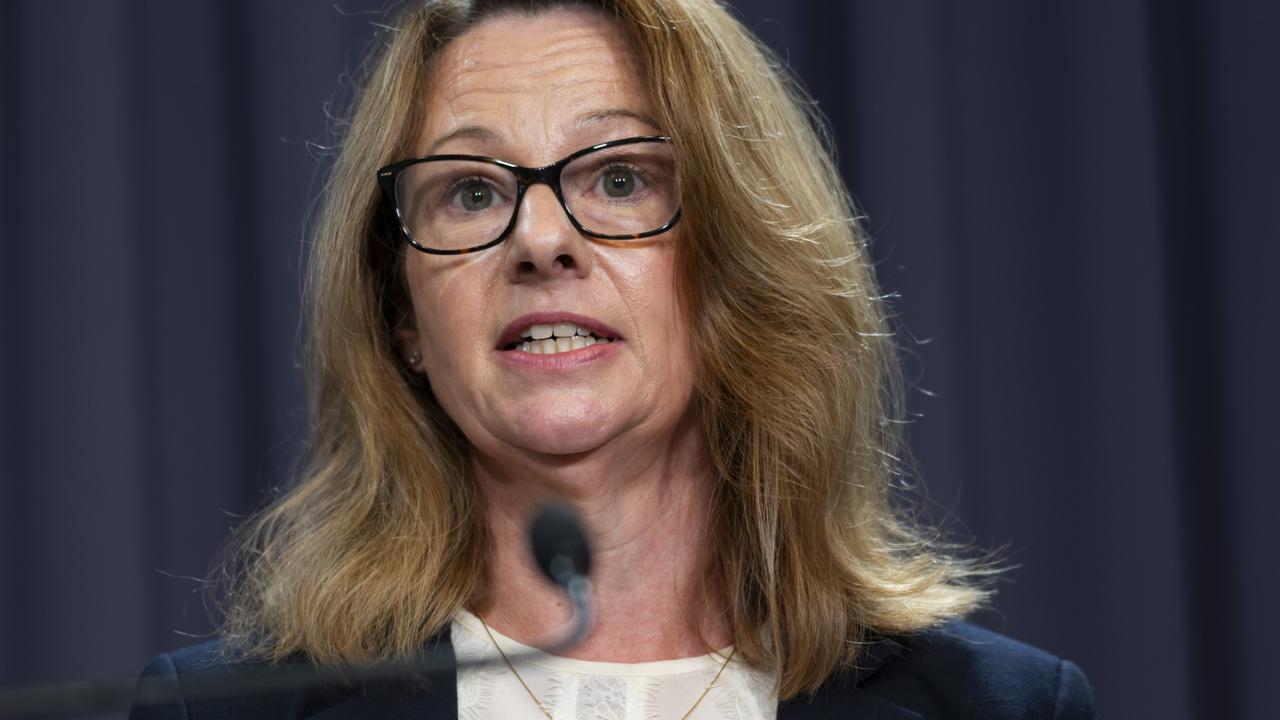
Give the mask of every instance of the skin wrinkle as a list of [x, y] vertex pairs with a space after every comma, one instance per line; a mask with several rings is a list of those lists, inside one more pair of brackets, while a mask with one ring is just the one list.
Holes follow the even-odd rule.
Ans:
[[[421, 367], [442, 406], [472, 443], [472, 469], [484, 499], [492, 543], [488, 606], [472, 608], [504, 634], [528, 641], [541, 640], [565, 620], [562, 595], [543, 580], [526, 558], [524, 524], [532, 508], [551, 497], [561, 496], [576, 504], [592, 532], [597, 626], [572, 657], [634, 662], [700, 655], [729, 641], [721, 611], [710, 610], [701, 584], [710, 573], [705, 550], [711, 467], [693, 397], [694, 367], [687, 322], [679, 308], [674, 262], [681, 226], [643, 243], [598, 243], [576, 232], [550, 188], [540, 184], [527, 191], [510, 238], [496, 247], [457, 259], [410, 253], [405, 265], [417, 326], [400, 333], [404, 353], [422, 352]], [[645, 119], [654, 116], [638, 70], [622, 50], [629, 46], [610, 20], [589, 11], [552, 11], [532, 17], [502, 16], [486, 20], [447, 46], [440, 56], [417, 147], [493, 156], [530, 166], [546, 165], [576, 150], [605, 140], [661, 132]], [[524, 374], [501, 365], [494, 350], [503, 327], [523, 313], [556, 310], [584, 313], [616, 328], [624, 339], [609, 356], [569, 372]]]
[[[431, 143], [424, 155], [438, 154], [441, 148], [451, 141], [457, 139], [470, 139], [482, 144], [486, 142], [495, 145], [502, 145], [506, 144], [498, 132], [492, 129], [476, 125], [470, 125], [452, 131]], [[594, 126], [616, 118], [630, 118], [644, 123], [652, 128], [649, 132], [656, 133], [657, 123], [650, 118], [634, 111], [621, 108], [609, 108], [583, 113], [573, 124], [580, 127]]]
[[[547, 154], [541, 158], [503, 157], [519, 164], [538, 166], [549, 163], [589, 143], [569, 143], [570, 138], [549, 134], [560, 127], [557, 116], [562, 109], [596, 97], [627, 97], [635, 93], [635, 85], [609, 80], [618, 77], [617, 66], [622, 65], [631, 77], [638, 77], [638, 69], [603, 37], [586, 27], [567, 28], [564, 40], [546, 45], [532, 45], [527, 54], [507, 62], [484, 50], [484, 43], [491, 38], [493, 24], [514, 19], [499, 17], [466, 33], [477, 41], [471, 45], [455, 42], [444, 50], [441, 64], [456, 68], [437, 89], [437, 97], [447, 97], [447, 125], [462, 125], [459, 119], [470, 115], [499, 116], [500, 122], [479, 124], [496, 128], [518, 123], [517, 108], [508, 102], [512, 96], [543, 96], [538, 125], [550, 132], [539, 138], [506, 138], [499, 135], [498, 149], [520, 153], [521, 148], [538, 148]], [[555, 77], [554, 85], [546, 82]]]

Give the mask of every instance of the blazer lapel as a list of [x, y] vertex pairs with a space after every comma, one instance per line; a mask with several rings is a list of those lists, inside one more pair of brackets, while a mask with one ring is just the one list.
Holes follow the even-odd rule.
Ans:
[[876, 641], [867, 651], [854, 669], [835, 674], [812, 695], [795, 698], [779, 704], [777, 720], [817, 720], [821, 719], [876, 720], [924, 720], [921, 714], [885, 699], [864, 688], [865, 681], [874, 676], [889, 659], [900, 652], [903, 647], [888, 638]]
[[378, 720], [400, 718], [419, 720], [453, 720], [457, 717], [456, 696], [456, 685], [447, 687], [442, 683], [429, 689], [402, 687], [389, 691], [379, 688], [368, 688], [356, 692], [344, 700], [318, 713], [304, 716], [312, 720]]
[[[317, 712], [300, 712], [297, 717], [312, 720], [378, 720], [400, 718], [419, 720], [455, 720], [457, 716], [456, 671], [433, 674], [429, 680], [410, 680], [391, 683], [373, 683], [354, 688], [347, 697]], [[428, 645], [430, 652], [439, 654], [452, 665], [456, 660], [450, 637], [450, 631], [448, 625]]]

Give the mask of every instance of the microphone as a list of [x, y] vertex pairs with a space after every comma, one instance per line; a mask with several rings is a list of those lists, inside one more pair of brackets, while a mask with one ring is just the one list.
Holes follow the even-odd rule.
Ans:
[[590, 585], [588, 577], [590, 566], [590, 549], [583, 526], [568, 504], [553, 503], [545, 506], [536, 514], [529, 530], [530, 546], [539, 568], [550, 581], [563, 588], [569, 596], [573, 609], [570, 630], [556, 646], [555, 651], [567, 649], [579, 643], [589, 632], [594, 622], [594, 614], [590, 599]]
[[[305, 661], [278, 666], [237, 668], [234, 676], [218, 672], [194, 672], [183, 678], [181, 690], [158, 678], [63, 683], [20, 688], [0, 689], [0, 718], [13, 718], [88, 713], [127, 709], [131, 706], [157, 705], [189, 700], [226, 698], [376, 681], [386, 682], [504, 663], [500, 656], [459, 663], [451, 652], [443, 652], [433, 647], [408, 660], [322, 668]], [[572, 618], [558, 640], [528, 652], [509, 655], [511, 661], [546, 653], [555, 654], [575, 646], [589, 633], [594, 621], [589, 582], [590, 550], [582, 524], [567, 504], [555, 503], [543, 507], [534, 516], [529, 528], [529, 545], [539, 569], [568, 594], [572, 605]]]

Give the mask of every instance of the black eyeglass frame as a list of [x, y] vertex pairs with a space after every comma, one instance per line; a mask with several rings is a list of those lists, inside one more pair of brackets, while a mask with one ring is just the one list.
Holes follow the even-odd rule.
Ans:
[[[400, 231], [414, 248], [424, 253], [440, 255], [456, 255], [472, 253], [498, 245], [506, 239], [514, 228], [526, 190], [536, 184], [545, 184], [550, 187], [572, 225], [581, 233], [590, 237], [606, 240], [632, 240], [650, 237], [666, 232], [676, 225], [681, 218], [682, 207], [678, 205], [671, 219], [659, 228], [636, 234], [610, 235], [595, 232], [583, 226], [569, 207], [562, 191], [560, 180], [563, 169], [571, 162], [585, 155], [609, 148], [641, 143], [656, 142], [670, 143], [671, 137], [661, 135], [650, 135], [625, 138], [604, 142], [581, 149], [552, 164], [536, 168], [525, 167], [496, 158], [464, 154], [450, 154], [423, 156], [402, 160], [380, 168], [377, 172], [377, 179], [394, 212]], [[442, 249], [426, 247], [416, 240], [404, 224], [396, 194], [396, 186], [400, 173], [409, 167], [417, 164], [438, 161], [468, 161], [492, 164], [510, 170], [517, 179], [517, 189], [511, 218], [505, 229], [493, 240], [480, 245], [462, 249]]]

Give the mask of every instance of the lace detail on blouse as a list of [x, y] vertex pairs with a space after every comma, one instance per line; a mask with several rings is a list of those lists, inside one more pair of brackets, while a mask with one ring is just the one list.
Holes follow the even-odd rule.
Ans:
[[[614, 663], [577, 660], [542, 654], [530, 659], [515, 662], [522, 678], [556, 720], [679, 720], [714, 677], [728, 653], [727, 649], [700, 657], [645, 663]], [[459, 670], [457, 690], [459, 717], [464, 720], [535, 719], [545, 718], [505, 663], [492, 666]], [[691, 716], [689, 720], [775, 720], [777, 711], [771, 676], [733, 659]], [[495, 657], [497, 653], [476, 616], [464, 610], [452, 622], [452, 640], [459, 661]], [[509, 657], [531, 649], [493, 630], [494, 637]]]

